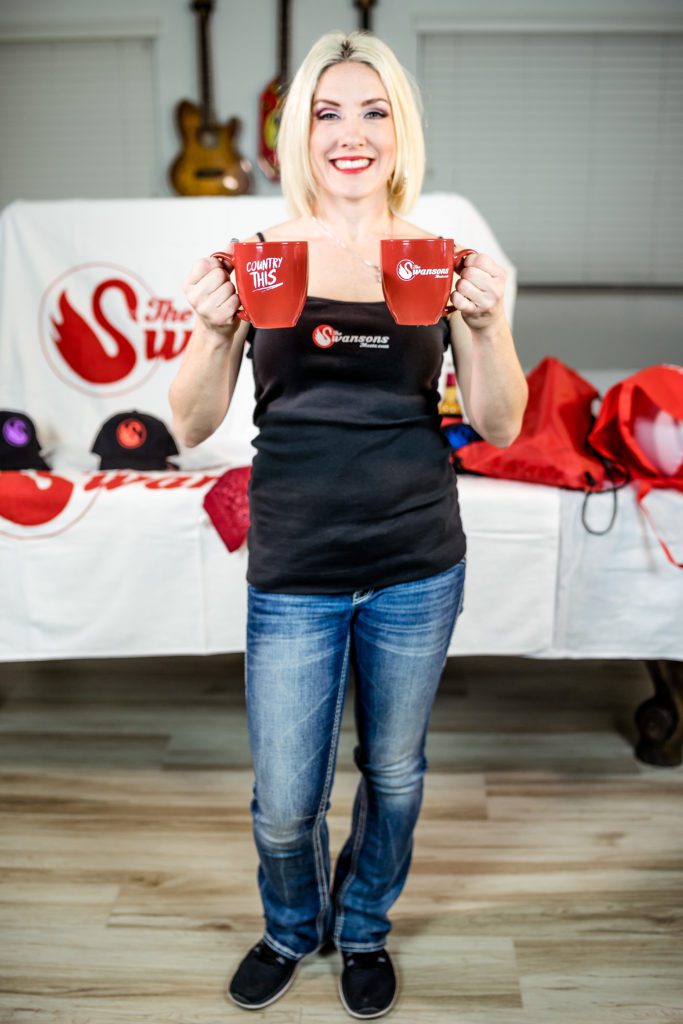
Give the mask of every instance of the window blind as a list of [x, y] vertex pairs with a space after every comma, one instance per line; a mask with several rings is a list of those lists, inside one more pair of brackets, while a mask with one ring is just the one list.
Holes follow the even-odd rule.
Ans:
[[421, 32], [418, 39], [418, 69], [425, 107], [428, 163], [425, 189], [458, 191], [472, 201], [493, 226], [502, 245], [518, 268], [520, 284], [683, 286], [683, 34], [542, 33]]
[[154, 194], [158, 165], [158, 150], [152, 40], [134, 39], [16, 41], [0, 43], [0, 91], [4, 99], [0, 107], [0, 202], [2, 206], [14, 199], [104, 198], [145, 197]]

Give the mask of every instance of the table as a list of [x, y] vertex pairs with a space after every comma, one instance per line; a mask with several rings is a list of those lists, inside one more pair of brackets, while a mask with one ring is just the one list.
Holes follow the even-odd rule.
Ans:
[[[244, 650], [247, 545], [230, 554], [202, 508], [203, 497], [225, 466], [209, 471], [166, 472], [80, 471], [0, 473], [0, 574], [6, 583], [0, 594], [0, 660], [20, 660], [238, 652]], [[599, 537], [586, 532], [581, 523], [582, 494], [546, 486], [466, 475], [458, 477], [462, 517], [468, 541], [468, 564], [464, 607], [449, 648], [449, 655], [521, 655], [538, 658], [622, 658], [683, 660], [683, 573], [669, 563], [638, 509], [631, 486], [617, 492], [617, 518], [610, 532]], [[669, 491], [658, 494], [657, 512], [679, 530], [677, 543], [683, 544], [681, 495]], [[609, 519], [612, 497], [599, 494], [589, 509], [589, 523], [599, 529]]]
[[[225, 468], [251, 463], [253, 379], [243, 367], [228, 417], [212, 437], [194, 449], [181, 450], [177, 472], [98, 474], [98, 460], [88, 451], [102, 423], [115, 413], [138, 408], [171, 423], [168, 392], [192, 326], [192, 314], [181, 288], [193, 260], [287, 216], [280, 197], [197, 198], [13, 203], [0, 216], [0, 407], [26, 412], [34, 421], [52, 472], [0, 473], [0, 661], [239, 652], [244, 649], [246, 549], [228, 553], [202, 509], [203, 495]], [[679, 758], [683, 696], [654, 670], [683, 661], [683, 573], [667, 562], [629, 487], [617, 492], [617, 522], [603, 537], [587, 533], [581, 523], [582, 494], [534, 484], [460, 476], [462, 519], [469, 542], [465, 604], [449, 648], [449, 655], [520, 655], [537, 658], [645, 658], [659, 696], [657, 727], [669, 744], [643, 756]], [[413, 220], [492, 256], [508, 270], [505, 309], [513, 322], [516, 271], [478, 210], [461, 195], [435, 194], [420, 197]], [[662, 530], [677, 557], [683, 552], [681, 495], [664, 491], [645, 500], [666, 525]], [[609, 519], [609, 496], [592, 499], [591, 522]], [[659, 728], [673, 704], [679, 709], [678, 725]], [[614, 369], [609, 385], [631, 371]]]

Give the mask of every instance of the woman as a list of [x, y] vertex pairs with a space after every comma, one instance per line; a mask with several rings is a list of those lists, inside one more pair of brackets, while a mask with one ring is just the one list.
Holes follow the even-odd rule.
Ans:
[[[331, 33], [316, 42], [290, 85], [278, 137], [282, 185], [295, 217], [261, 232], [266, 240], [305, 239], [309, 247], [309, 295], [296, 328], [258, 331], [235, 317], [240, 300], [225, 268], [215, 259], [198, 260], [184, 286], [198, 320], [170, 393], [176, 436], [191, 447], [211, 435], [226, 416], [247, 342], [256, 380], [256, 450], [250, 488], [246, 702], [255, 781], [251, 805], [265, 923], [264, 937], [244, 957], [228, 988], [232, 1000], [248, 1010], [267, 1006], [287, 991], [301, 957], [336, 946], [344, 957], [339, 994], [348, 1013], [359, 1018], [382, 1016], [394, 1005], [398, 985], [385, 940], [391, 926], [387, 914], [405, 884], [422, 794], [428, 719], [463, 596], [466, 546], [458, 509], [456, 480], [440, 428], [437, 388], [445, 347], [451, 343], [461, 392], [470, 421], [486, 440], [505, 447], [518, 435], [528, 391], [503, 310], [505, 271], [485, 254], [470, 255], [450, 297], [456, 312], [433, 327], [398, 327], [383, 301], [379, 269], [381, 237], [434, 237], [400, 217], [419, 196], [424, 166], [424, 147], [416, 95], [391, 50], [371, 35]], [[332, 889], [326, 821], [350, 663], [355, 669], [358, 743], [353, 754], [361, 775], [354, 805], [351, 833], [338, 857]]]

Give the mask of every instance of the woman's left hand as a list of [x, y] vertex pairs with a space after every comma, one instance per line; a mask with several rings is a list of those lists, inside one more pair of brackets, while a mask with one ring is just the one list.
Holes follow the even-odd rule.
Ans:
[[472, 330], [486, 329], [505, 315], [503, 299], [507, 275], [506, 271], [489, 256], [483, 253], [471, 254], [465, 258], [464, 265], [450, 298], [451, 303], [462, 315], [463, 319]]

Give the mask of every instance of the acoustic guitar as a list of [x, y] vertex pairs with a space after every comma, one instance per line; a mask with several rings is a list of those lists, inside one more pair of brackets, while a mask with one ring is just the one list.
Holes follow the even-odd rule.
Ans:
[[198, 32], [199, 74], [201, 103], [197, 105], [188, 100], [181, 100], [176, 107], [176, 122], [182, 141], [182, 150], [170, 169], [170, 182], [179, 195], [236, 195], [249, 193], [251, 189], [251, 165], [237, 150], [235, 142], [242, 123], [234, 116], [223, 125], [218, 123], [214, 111], [209, 33], [209, 22], [215, 0], [192, 0], [190, 7], [198, 16]]

